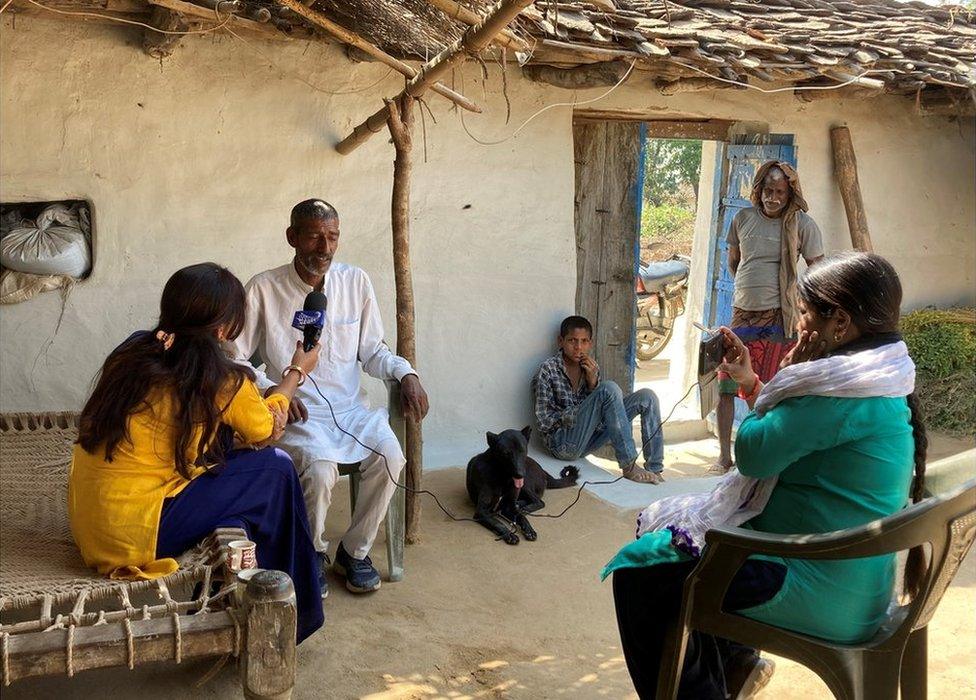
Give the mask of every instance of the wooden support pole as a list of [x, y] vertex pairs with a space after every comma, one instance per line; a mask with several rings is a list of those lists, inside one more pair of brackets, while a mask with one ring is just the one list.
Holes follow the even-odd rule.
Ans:
[[295, 683], [296, 669], [296, 642], [297, 620], [295, 592], [291, 579], [283, 572], [270, 570], [258, 573], [248, 581], [244, 592], [245, 642], [240, 672], [245, 697], [249, 700], [287, 700], [290, 696]]
[[[466, 30], [462, 37], [446, 48], [422, 67], [420, 71], [410, 79], [401, 95], [419, 97], [437, 81], [465, 59], [469, 52], [476, 53], [485, 48], [498, 33], [534, 0], [501, 0], [492, 9], [482, 23]], [[362, 145], [373, 134], [382, 130], [390, 115], [388, 107], [384, 106], [355, 128], [352, 133], [336, 146], [336, 150], [342, 155], [346, 155]]]
[[[448, 16], [470, 26], [474, 26], [482, 22], [482, 17], [454, 0], [427, 0], [429, 4], [439, 9]], [[514, 35], [511, 31], [506, 29], [499, 33], [493, 40], [495, 44], [518, 51], [525, 51], [529, 49], [526, 42]]]
[[847, 127], [833, 127], [830, 133], [834, 163], [834, 173], [844, 202], [852, 243], [855, 250], [865, 252], [872, 252], [873, 250], [857, 174], [857, 164], [850, 132]]
[[[415, 313], [410, 254], [410, 197], [412, 162], [412, 135], [414, 120], [414, 97], [404, 94], [395, 100], [388, 100], [386, 106], [389, 118], [387, 123], [395, 149], [391, 212], [396, 300], [397, 354], [416, 367]], [[405, 414], [406, 430], [405, 450], [406, 462], [406, 484], [409, 489], [420, 489], [422, 477], [422, 430], [420, 421], [414, 416]], [[418, 541], [421, 510], [420, 494], [409, 490], [406, 499], [406, 542], [413, 544]]]
[[[178, 47], [183, 38], [181, 34], [164, 33], [160, 31], [155, 31], [147, 28], [143, 30], [143, 47], [146, 53], [153, 58], [159, 60], [171, 56]], [[182, 15], [169, 9], [157, 6], [152, 6], [148, 24], [166, 32], [184, 32], [189, 28]]]
[[[294, 12], [327, 32], [341, 41], [362, 51], [398, 71], [409, 78], [416, 76], [417, 70], [383, 51], [342, 26], [334, 22], [322, 13], [308, 7], [297, 0], [275, 0], [282, 6]], [[481, 108], [475, 103], [459, 93], [439, 83], [431, 85], [432, 90], [445, 97], [464, 109], [477, 113], [481, 113]]]

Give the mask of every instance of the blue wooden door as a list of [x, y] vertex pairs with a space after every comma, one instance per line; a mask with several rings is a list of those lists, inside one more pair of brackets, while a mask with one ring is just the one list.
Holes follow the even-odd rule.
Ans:
[[[794, 145], [728, 145], [726, 149], [726, 168], [727, 178], [723, 189], [719, 215], [720, 223], [711, 257], [716, 266], [711, 275], [712, 285], [710, 316], [706, 320], [707, 325], [714, 327], [731, 324], [734, 281], [728, 263], [728, 252], [727, 235], [733, 219], [740, 210], [751, 206], [750, 195], [755, 172], [764, 163], [770, 160], [784, 161], [796, 167], [796, 150]], [[778, 140], [793, 139], [788, 136], [777, 136]]]

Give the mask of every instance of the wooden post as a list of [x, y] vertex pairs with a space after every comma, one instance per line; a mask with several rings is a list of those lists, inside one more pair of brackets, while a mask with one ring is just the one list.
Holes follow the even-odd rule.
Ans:
[[296, 642], [297, 618], [295, 592], [291, 579], [282, 571], [261, 571], [248, 581], [244, 594], [245, 640], [241, 665], [241, 678], [245, 697], [249, 700], [289, 700], [295, 683], [296, 667]]
[[[395, 149], [391, 212], [393, 244], [393, 258], [396, 294], [397, 353], [416, 367], [415, 316], [409, 243], [410, 201], [410, 181], [412, 166], [412, 132], [414, 120], [414, 97], [404, 94], [397, 100], [387, 100], [389, 118], [387, 122]], [[420, 421], [415, 416], [405, 415], [406, 439], [405, 443], [406, 465], [406, 485], [412, 489], [420, 489], [422, 477], [422, 433]], [[406, 541], [412, 544], [418, 542], [421, 505], [418, 493], [408, 491], [406, 502]]]
[[833, 127], [830, 133], [834, 163], [834, 173], [841, 193], [847, 216], [852, 243], [855, 250], [865, 252], [872, 252], [873, 250], [861, 193], [858, 180], [856, 159], [850, 132], [847, 127]]

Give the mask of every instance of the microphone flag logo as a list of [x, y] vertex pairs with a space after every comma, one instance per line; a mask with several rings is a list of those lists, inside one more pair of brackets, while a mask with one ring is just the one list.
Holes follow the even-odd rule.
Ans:
[[292, 327], [299, 330], [303, 330], [308, 325], [314, 326], [320, 329], [324, 327], [325, 315], [324, 311], [312, 310], [301, 310], [296, 312], [292, 323]]

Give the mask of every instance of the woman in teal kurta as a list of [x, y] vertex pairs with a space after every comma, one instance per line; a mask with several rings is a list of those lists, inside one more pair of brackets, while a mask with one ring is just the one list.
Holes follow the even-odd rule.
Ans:
[[[856, 526], [893, 514], [922, 494], [926, 439], [914, 409], [914, 398], [875, 396], [855, 398], [807, 394], [783, 400], [761, 416], [753, 412], [740, 425], [735, 446], [737, 466], [743, 475], [758, 478], [779, 477], [764, 511], [743, 526], [757, 531], [790, 534], [822, 533]], [[856, 643], [870, 638], [879, 627], [892, 596], [895, 566], [893, 555], [853, 560], [819, 561], [761, 557], [751, 558], [736, 576], [725, 601], [726, 608], [763, 622], [841, 643]], [[862, 352], [901, 342], [897, 332], [901, 290], [895, 270], [880, 256], [856, 254], [833, 257], [809, 269], [799, 283], [799, 343], [786, 362], [794, 364], [825, 356]], [[681, 586], [695, 562], [669, 546], [670, 533], [650, 532], [620, 552], [608, 568], [613, 571], [618, 623], [629, 671], [641, 698], [654, 696], [662, 637], [680, 607]], [[699, 698], [751, 697], [770, 677], [772, 666], [744, 647], [696, 633], [692, 634], [678, 697]], [[722, 368], [740, 383], [740, 396], [752, 405], [763, 386], [752, 371], [747, 348], [728, 331], [727, 356]]]
[[[760, 478], [775, 476], [780, 477], [763, 512], [744, 526], [755, 530], [772, 533], [820, 533], [852, 527], [893, 514], [906, 505], [912, 478], [914, 446], [910, 411], [905, 398], [843, 398], [808, 396], [788, 399], [761, 418], [752, 413], [740, 424], [735, 447], [738, 468], [743, 475]], [[766, 558], [786, 565], [787, 573], [781, 590], [769, 601], [741, 613], [776, 626], [847, 644], [863, 641], [875, 634], [890, 601], [895, 567], [892, 555], [854, 560], [807, 560]]]

